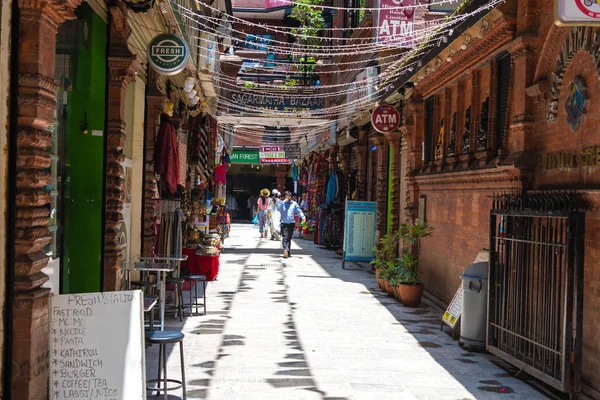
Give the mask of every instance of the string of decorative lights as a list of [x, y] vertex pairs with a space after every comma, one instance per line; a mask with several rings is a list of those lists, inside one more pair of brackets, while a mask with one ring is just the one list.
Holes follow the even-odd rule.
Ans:
[[[326, 46], [321, 45], [317, 47], [300, 43], [290, 43], [268, 38], [260, 38], [266, 42], [278, 43], [287, 47], [296, 48], [300, 51], [305, 51], [310, 50], [319, 53], [330, 54], [330, 50], [343, 50], [356, 48], [361, 49], [388, 48], [393, 49], [399, 46], [392, 44], [388, 45], [375, 43], [348, 44], [344, 45]], [[454, 24], [466, 19], [483, 9], [479, 8], [471, 13], [463, 14], [454, 18], [444, 18], [442, 24], [431, 24], [426, 21], [426, 28], [412, 30], [414, 37], [427, 36], [427, 33], [440, 28], [448, 24]], [[318, 39], [328, 41], [335, 40], [348, 41], [348, 38], [324, 38], [320, 36], [301, 35], [283, 31], [278, 27], [263, 24], [259, 24], [239, 18], [233, 17], [238, 19], [240, 24], [246, 25], [252, 27], [258, 27], [273, 32], [288, 35], [295, 37]], [[172, 3], [181, 10], [182, 15], [191, 20], [202, 25], [204, 29], [209, 29], [217, 35], [224, 36], [218, 29], [206, 24], [202, 24], [197, 19], [210, 20], [211, 18], [197, 12], [189, 9], [180, 4]], [[229, 31], [243, 35], [248, 35], [246, 32], [227, 27]], [[222, 20], [218, 20], [217, 25], [222, 28], [226, 28]], [[493, 4], [502, 2], [504, 0], [492, 0]], [[198, 30], [195, 26], [187, 25], [192, 30]], [[260, 43], [261, 47], [268, 47], [267, 43]], [[361, 42], [370, 38], [360, 38]], [[213, 8], [204, 3], [204, 7]], [[269, 47], [275, 50], [276, 45]], [[246, 42], [255, 45], [257, 44], [253, 42]], [[285, 47], [282, 51], [288, 51]], [[231, 38], [228, 35], [223, 37]], [[372, 27], [368, 29], [376, 29]]]

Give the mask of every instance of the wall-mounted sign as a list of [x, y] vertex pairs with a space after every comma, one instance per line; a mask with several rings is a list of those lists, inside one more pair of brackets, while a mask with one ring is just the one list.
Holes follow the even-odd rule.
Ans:
[[586, 147], [580, 151], [565, 151], [549, 153], [542, 155], [541, 160], [541, 168], [544, 170], [567, 170], [579, 168], [595, 168], [600, 166], [600, 146]]
[[371, 116], [371, 121], [372, 125], [376, 131], [383, 133], [391, 132], [395, 131], [398, 127], [400, 123], [400, 116], [398, 111], [393, 107], [389, 105], [379, 105], [373, 112]]
[[255, 150], [250, 150], [234, 149], [230, 156], [230, 160], [232, 164], [260, 164], [259, 152]]
[[235, 93], [232, 96], [233, 103], [240, 107], [239, 109], [234, 106], [231, 107], [231, 112], [242, 112], [246, 106], [253, 107], [262, 110], [293, 112], [299, 113], [304, 111], [315, 110], [324, 108], [324, 98], [311, 98], [289, 97], [273, 95], [243, 94]]
[[600, 4], [595, 0], [555, 0], [555, 23], [558, 25], [600, 25]]
[[187, 65], [190, 53], [186, 41], [181, 37], [177, 35], [168, 33], [164, 33], [154, 37], [148, 46], [148, 60], [151, 66], [158, 72], [164, 75], [174, 75], [182, 71]]
[[412, 47], [413, 43], [415, 2], [414, 0], [379, 0], [379, 10], [377, 30], [377, 44], [382, 45], [398, 47]]
[[588, 101], [586, 97], [586, 87], [581, 78], [576, 76], [569, 86], [567, 94], [567, 98], [565, 104], [565, 108], [567, 115], [567, 121], [570, 127], [575, 131], [577, 131], [579, 127], [585, 111]]

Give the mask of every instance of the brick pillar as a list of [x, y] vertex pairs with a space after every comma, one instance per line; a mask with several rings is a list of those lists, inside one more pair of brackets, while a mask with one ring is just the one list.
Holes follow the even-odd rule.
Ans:
[[508, 137], [504, 137], [504, 144], [507, 148], [509, 154], [516, 153], [521, 153], [534, 147], [533, 141], [534, 131], [534, 126], [532, 116], [532, 108], [533, 110], [532, 98], [526, 95], [526, 89], [532, 82], [535, 65], [535, 63], [528, 59], [533, 58], [533, 52], [529, 51], [524, 45], [511, 52], [511, 68], [512, 94], [510, 111], [511, 113], [511, 123], [509, 129]]
[[277, 190], [281, 192], [282, 194], [286, 189], [286, 176], [288, 172], [287, 170], [287, 166], [283, 165], [277, 165], [275, 168], [275, 173], [277, 188]]
[[357, 196], [356, 200], [360, 200], [364, 201], [366, 198], [367, 171], [367, 146], [354, 146], [353, 149], [358, 158], [357, 188]]
[[384, 134], [392, 149], [392, 184], [391, 207], [391, 233], [394, 233], [398, 230], [401, 216], [400, 215], [402, 211], [399, 209], [400, 205], [400, 189], [401, 181], [399, 160], [400, 162], [401, 140], [402, 134], [399, 132], [392, 132]]
[[387, 206], [387, 201], [388, 195], [387, 191], [388, 171], [388, 154], [387, 141], [384, 136], [371, 137], [371, 142], [376, 146], [377, 156], [377, 181], [374, 183], [377, 185], [376, 196], [377, 209], [376, 234], [376, 242], [386, 234]]
[[14, 268], [13, 324], [11, 393], [5, 396], [15, 400], [46, 399], [48, 391], [49, 350], [48, 301], [49, 289], [40, 288], [49, 278], [41, 271], [47, 264], [49, 259], [42, 249], [52, 241], [48, 226], [51, 196], [44, 188], [50, 181], [50, 175], [46, 170], [52, 163], [47, 149], [51, 145], [53, 132], [51, 127], [56, 109], [56, 92], [59, 86], [55, 80], [55, 66], [56, 36], [59, 25], [67, 19], [75, 19], [74, 9], [81, 1], [31, 1], [19, 0], [19, 41], [18, 60], [13, 61], [19, 63], [18, 89], [18, 113], [16, 142], [16, 195], [14, 199], [16, 206], [14, 250], [15, 261]]
[[107, 158], [106, 165], [105, 230], [103, 291], [119, 290], [121, 286], [121, 265], [124, 255], [124, 247], [119, 243], [121, 235], [120, 227], [124, 220], [122, 214], [124, 195], [125, 172], [120, 163], [124, 160], [123, 149], [126, 137], [125, 114], [125, 98], [127, 86], [134, 78], [134, 69], [136, 58], [128, 49], [126, 41], [130, 33], [130, 29], [127, 20], [127, 9], [122, 2], [110, 4], [110, 12], [112, 16], [112, 23], [110, 29], [110, 43], [108, 58], [109, 77], [108, 106]]
[[155, 138], [158, 127], [158, 119], [164, 107], [167, 98], [158, 90], [157, 83], [158, 74], [151, 70], [149, 72], [148, 93], [146, 100], [147, 113], [146, 124], [146, 149], [144, 189], [144, 225], [143, 223], [144, 237], [142, 247], [142, 254], [145, 256], [152, 256], [156, 237], [154, 233], [154, 223], [153, 219], [156, 209], [156, 199], [158, 199], [158, 192], [156, 176], [154, 170], [154, 152]]

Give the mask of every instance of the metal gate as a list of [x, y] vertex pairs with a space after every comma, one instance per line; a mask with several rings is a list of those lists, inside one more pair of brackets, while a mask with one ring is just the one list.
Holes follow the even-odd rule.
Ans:
[[576, 392], [580, 390], [582, 342], [583, 280], [584, 212], [578, 211], [578, 194], [572, 193], [531, 192], [533, 193], [506, 194], [494, 196], [490, 218], [490, 269], [487, 336], [487, 350], [533, 376], [564, 392]]

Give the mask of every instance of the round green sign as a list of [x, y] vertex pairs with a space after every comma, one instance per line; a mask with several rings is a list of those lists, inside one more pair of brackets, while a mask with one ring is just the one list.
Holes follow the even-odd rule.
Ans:
[[189, 49], [185, 40], [179, 36], [174, 34], [165, 33], [154, 37], [148, 46], [148, 59], [151, 66], [158, 72], [164, 75], [174, 75], [182, 71], [187, 65], [189, 57]]

